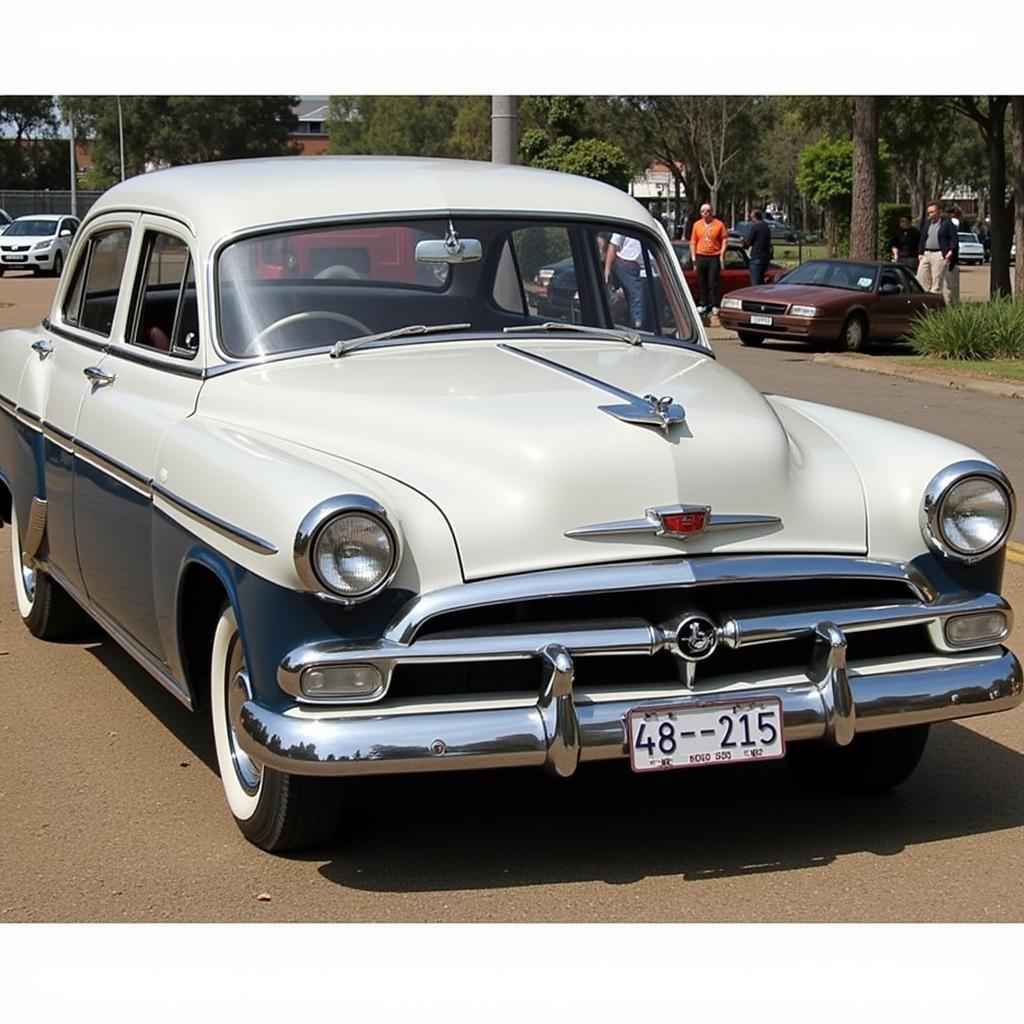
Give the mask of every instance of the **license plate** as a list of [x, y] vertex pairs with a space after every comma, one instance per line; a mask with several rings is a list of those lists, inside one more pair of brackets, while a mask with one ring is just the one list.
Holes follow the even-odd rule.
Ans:
[[782, 704], [779, 698], [758, 698], [672, 709], [660, 708], [632, 710], [627, 717], [631, 764], [634, 771], [641, 772], [741, 762], [745, 763], [782, 758], [786, 754], [782, 729]]
[[27, 256], [21, 255], [11, 255], [3, 257], [6, 262], [23, 262], [27, 261]]
[[773, 322], [772, 317], [760, 315], [751, 315], [750, 320], [751, 324], [767, 326], [771, 326]]

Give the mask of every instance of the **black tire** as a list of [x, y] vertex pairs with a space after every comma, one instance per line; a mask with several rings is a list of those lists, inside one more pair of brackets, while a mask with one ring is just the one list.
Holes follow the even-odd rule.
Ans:
[[229, 808], [241, 833], [257, 847], [270, 852], [279, 852], [323, 844], [336, 831], [341, 811], [341, 792], [338, 780], [287, 774], [261, 764], [249, 757], [239, 746], [228, 715], [228, 689], [236, 675], [246, 670], [246, 660], [233, 609], [227, 604], [222, 610], [215, 629], [211, 655], [210, 706], [219, 772]]
[[20, 616], [32, 635], [43, 640], [55, 640], [77, 635], [87, 627], [90, 621], [87, 614], [55, 581], [39, 568], [25, 565], [22, 553], [22, 545], [13, 495], [11, 505], [12, 516], [11, 529], [12, 568], [16, 602]]
[[761, 346], [765, 340], [765, 336], [752, 332], [739, 330], [737, 333], [740, 341], [743, 345], [750, 346]]
[[60, 277], [64, 264], [64, 257], [62, 252], [58, 251], [55, 255], [52, 273], [54, 277]]
[[824, 741], [794, 743], [787, 751], [787, 761], [801, 778], [815, 786], [847, 793], [879, 793], [898, 786], [909, 778], [921, 759], [927, 742], [930, 727], [926, 724], [858, 734], [847, 747], [839, 747]]
[[849, 315], [842, 328], [839, 338], [839, 346], [841, 350], [852, 352], [863, 352], [867, 350], [869, 342], [868, 337], [868, 325], [864, 315], [857, 313]]

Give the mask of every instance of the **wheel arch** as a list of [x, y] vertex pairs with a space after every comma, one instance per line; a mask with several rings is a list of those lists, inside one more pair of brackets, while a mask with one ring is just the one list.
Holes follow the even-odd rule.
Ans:
[[225, 603], [231, 605], [242, 629], [237, 591], [231, 576], [221, 564], [204, 552], [194, 552], [185, 560], [179, 580], [176, 603], [176, 647], [193, 710], [204, 711], [209, 704], [210, 660], [217, 623]]

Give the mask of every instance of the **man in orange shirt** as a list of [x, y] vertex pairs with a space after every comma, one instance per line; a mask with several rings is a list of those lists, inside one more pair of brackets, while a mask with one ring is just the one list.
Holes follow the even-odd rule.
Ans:
[[703, 204], [700, 209], [700, 218], [694, 223], [690, 240], [691, 259], [696, 268], [699, 285], [699, 311], [703, 317], [709, 313], [718, 314], [720, 272], [725, 260], [728, 232], [723, 222], [712, 215], [710, 204]]

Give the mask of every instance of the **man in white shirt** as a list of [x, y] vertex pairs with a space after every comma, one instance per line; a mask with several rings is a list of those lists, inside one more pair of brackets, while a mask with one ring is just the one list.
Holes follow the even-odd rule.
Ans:
[[646, 329], [648, 320], [646, 309], [646, 287], [644, 279], [639, 275], [643, 262], [643, 250], [639, 239], [614, 232], [610, 237], [605, 255], [604, 268], [604, 277], [606, 284], [612, 284], [613, 268], [615, 276], [627, 295], [629, 316], [633, 327], [639, 329]]

